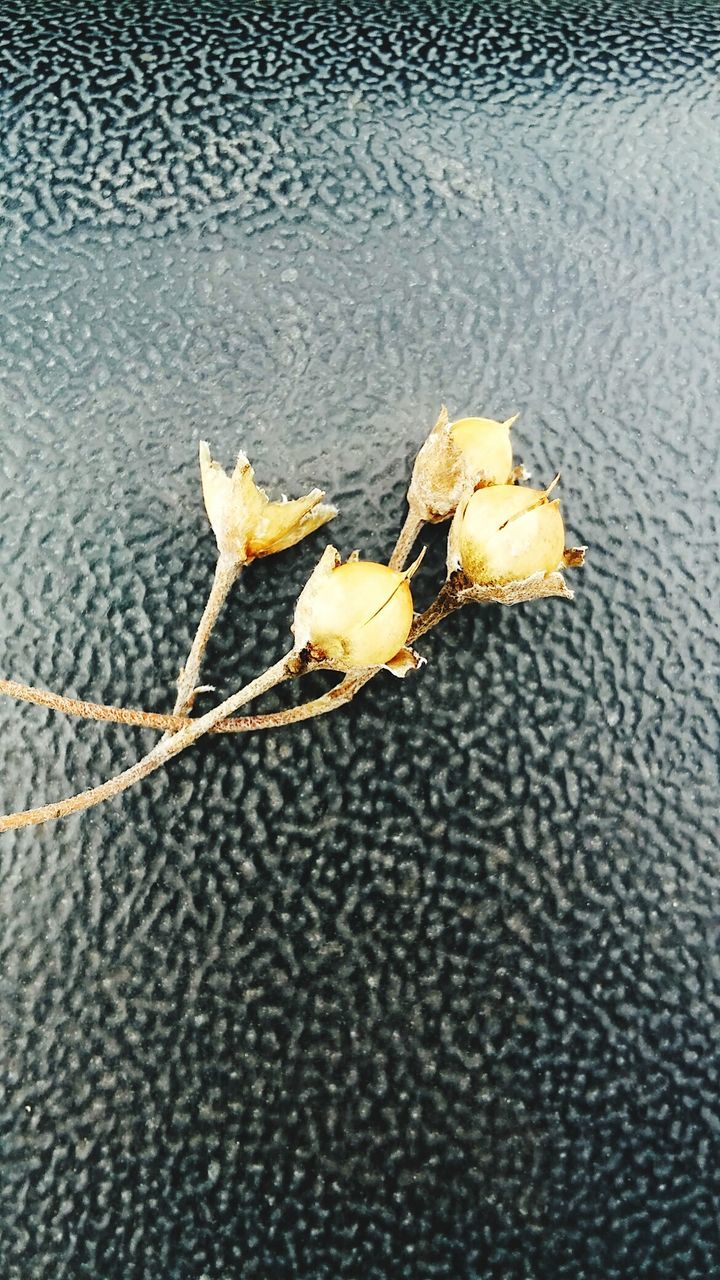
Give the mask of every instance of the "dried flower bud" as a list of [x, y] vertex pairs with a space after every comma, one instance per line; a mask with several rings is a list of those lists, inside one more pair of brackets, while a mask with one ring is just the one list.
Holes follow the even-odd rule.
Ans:
[[293, 625], [296, 647], [300, 650], [308, 648], [317, 661], [334, 669], [348, 672], [384, 665], [401, 676], [420, 663], [411, 650], [405, 648], [413, 620], [413, 604], [409, 580], [419, 561], [409, 571], [399, 572], [378, 563], [360, 560], [355, 552], [344, 565], [334, 547], [329, 546], [298, 599]]
[[538, 573], [549, 574], [559, 569], [564, 562], [564, 528], [558, 500], [549, 501], [548, 492], [512, 485], [499, 485], [477, 490], [458, 511], [451, 532], [452, 554], [472, 583], [499, 585], [526, 579]]
[[437, 522], [449, 518], [463, 499], [480, 484], [506, 484], [512, 475], [512, 451], [510, 429], [517, 415], [503, 422], [469, 416], [450, 424], [444, 406], [435, 426], [417, 455], [408, 492], [408, 503], [424, 521]]
[[203, 495], [207, 513], [217, 541], [219, 551], [243, 563], [289, 548], [338, 514], [336, 507], [321, 503], [325, 493], [317, 489], [297, 500], [270, 501], [264, 491], [255, 484], [253, 469], [244, 453], [239, 453], [233, 473], [229, 476], [218, 462], [212, 460], [208, 443], [200, 442], [200, 464]]

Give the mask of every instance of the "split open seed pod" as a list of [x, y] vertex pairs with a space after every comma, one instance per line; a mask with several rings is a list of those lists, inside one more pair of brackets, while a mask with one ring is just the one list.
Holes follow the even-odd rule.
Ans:
[[208, 517], [216, 538], [219, 551], [244, 564], [289, 548], [337, 515], [335, 506], [323, 503], [324, 493], [317, 488], [297, 500], [271, 501], [255, 482], [253, 469], [245, 454], [240, 451], [232, 474], [227, 474], [220, 464], [212, 459], [208, 444], [201, 441], [199, 452], [203, 496]]
[[584, 563], [585, 547], [566, 548], [563, 520], [559, 500], [549, 498], [559, 478], [546, 490], [537, 490], [518, 485], [500, 485], [479, 489], [461, 503], [452, 522], [448, 540], [448, 575], [468, 599], [509, 604], [551, 596], [573, 599], [560, 570]]
[[298, 651], [305, 651], [317, 665], [348, 673], [383, 667], [402, 677], [424, 662], [406, 645], [413, 621], [413, 603], [409, 580], [420, 563], [422, 555], [409, 570], [399, 572], [379, 563], [361, 560], [355, 551], [344, 564], [335, 547], [328, 546], [298, 599], [292, 628]]

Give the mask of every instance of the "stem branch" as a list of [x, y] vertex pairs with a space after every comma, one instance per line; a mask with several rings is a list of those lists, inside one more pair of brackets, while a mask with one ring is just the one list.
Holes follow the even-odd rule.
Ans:
[[171, 736], [163, 739], [143, 758], [118, 775], [95, 787], [58, 802], [0, 817], [0, 832], [35, 825], [87, 809], [122, 792], [162, 766], [209, 731], [220, 721], [245, 703], [267, 691], [283, 681], [308, 669], [295, 651], [291, 651], [265, 672], [198, 719], [188, 719], [184, 726]]
[[425, 523], [424, 519], [418, 514], [417, 508], [410, 504], [405, 520], [388, 563], [389, 567], [396, 570], [401, 570], [405, 564], [416, 540]]
[[201, 666], [213, 628], [230, 591], [238, 577], [243, 563], [235, 557], [226, 553], [219, 553], [210, 592], [185, 664], [180, 673], [177, 684], [177, 695], [173, 711], [173, 715], [181, 715], [192, 710]]
[[[33, 704], [47, 707], [57, 712], [85, 719], [115, 723], [165, 732], [175, 732], [191, 721], [189, 716], [153, 712], [74, 699], [13, 681], [0, 679], [0, 694]], [[316, 699], [281, 711], [228, 718], [220, 721], [208, 731], [212, 734], [225, 734], [275, 728], [307, 719], [344, 704], [346, 688], [360, 678], [347, 676], [336, 686]]]
[[464, 603], [452, 581], [446, 580], [435, 599], [423, 613], [415, 615], [408, 642], [412, 642], [422, 636], [456, 610]]

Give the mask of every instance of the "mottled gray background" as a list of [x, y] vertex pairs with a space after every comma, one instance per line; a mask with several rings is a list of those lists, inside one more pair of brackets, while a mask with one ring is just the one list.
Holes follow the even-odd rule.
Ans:
[[[384, 676], [347, 711], [292, 731], [207, 743], [117, 802], [65, 822], [0, 838], [0, 1271], [4, 1280], [461, 1280], [707, 1280], [720, 1274], [718, 1140], [717, 578], [720, 10], [712, 3], [229, 3], [0, 3], [0, 671], [82, 696], [168, 708], [214, 561], [196, 479], [197, 438], [207, 435], [226, 463], [241, 444], [274, 494], [321, 483], [342, 508], [332, 534], [343, 550], [385, 555], [397, 530], [411, 457], [444, 398], [453, 413], [521, 414], [516, 448], [540, 483], [561, 469], [569, 534], [592, 547], [574, 602], [466, 612], [422, 642], [429, 665], [403, 684]], [[1, 703], [1, 808], [5, 811], [92, 785], [144, 752], [152, 736]], [[286, 646], [293, 600], [323, 545], [322, 535], [246, 575], [211, 646], [206, 674], [226, 693]], [[419, 593], [428, 600], [442, 563], [442, 530], [433, 530]]]

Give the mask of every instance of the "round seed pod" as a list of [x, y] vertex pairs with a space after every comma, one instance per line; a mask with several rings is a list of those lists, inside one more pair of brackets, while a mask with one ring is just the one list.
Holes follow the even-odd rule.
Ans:
[[477, 480], [489, 484], [506, 484], [512, 471], [512, 446], [510, 438], [510, 428], [515, 418], [503, 422], [477, 417], [465, 417], [450, 424], [450, 436], [454, 445], [462, 456], [470, 472]]
[[475, 584], [501, 584], [525, 579], [540, 572], [551, 573], [563, 565], [564, 547], [564, 527], [558, 500], [549, 501], [546, 492], [515, 485], [497, 485], [477, 490], [457, 514], [458, 527], [454, 532], [455, 543], [462, 569]]
[[328, 569], [310, 584], [299, 600], [294, 627], [297, 642], [311, 646], [315, 653], [341, 669], [348, 671], [384, 665], [397, 655], [406, 643], [413, 622], [413, 602], [407, 575], [381, 564], [357, 559]]

